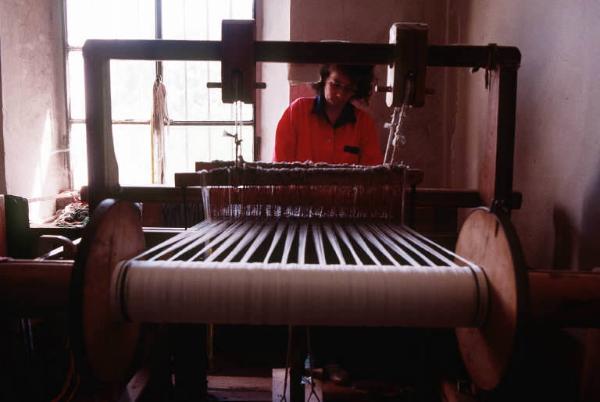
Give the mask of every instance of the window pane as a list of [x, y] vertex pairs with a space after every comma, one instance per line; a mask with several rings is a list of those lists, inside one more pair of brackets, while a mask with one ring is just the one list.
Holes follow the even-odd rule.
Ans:
[[115, 152], [119, 169], [119, 183], [122, 185], [147, 185], [152, 183], [151, 164], [151, 133], [149, 125], [119, 125], [115, 124], [113, 127], [113, 137]]
[[[234, 160], [235, 150], [232, 138], [224, 136], [223, 131], [234, 132], [234, 127], [178, 127], [172, 126], [168, 128], [165, 140], [166, 150], [166, 169], [165, 180], [167, 184], [173, 185], [175, 172], [190, 172], [194, 170], [195, 161], [228, 160]], [[150, 129], [149, 125], [113, 125], [113, 133], [115, 152], [119, 169], [119, 184], [124, 185], [142, 185], [151, 184], [151, 152]], [[79, 189], [87, 183], [86, 132], [85, 124], [73, 124], [71, 128], [70, 151], [74, 188]], [[253, 126], [242, 126], [242, 155], [245, 160], [249, 161], [253, 160]]]
[[207, 14], [208, 22], [208, 40], [221, 40], [221, 23], [223, 19], [231, 18], [231, 0], [225, 0], [221, 1], [214, 1], [212, 2]]
[[[227, 160], [233, 160], [235, 156], [235, 149], [233, 139], [224, 135], [223, 131], [233, 132], [235, 127], [205, 127], [196, 126], [190, 127], [170, 126], [166, 138], [166, 169], [165, 180], [167, 184], [174, 184], [174, 174], [178, 172], [190, 172], [194, 170], [194, 165], [196, 161]], [[253, 160], [253, 126], [243, 126], [242, 131], [242, 155], [244, 159], [249, 161]]]
[[[225, 127], [209, 127], [210, 139], [210, 151], [209, 160], [235, 160], [235, 146], [232, 138], [224, 135], [224, 131], [231, 133], [235, 133], [235, 127], [229, 126]], [[241, 131], [242, 145], [242, 156], [245, 160], [252, 161], [253, 159], [253, 126], [243, 126]]]
[[116, 120], [129, 119], [133, 119], [150, 120], [152, 113], [152, 90], [155, 78], [155, 62], [149, 61], [111, 60], [111, 100], [112, 118]]
[[[149, 39], [154, 37], [154, 14], [155, 0], [65, 0], [67, 19], [68, 45], [81, 47], [87, 38], [110, 39]], [[166, 87], [169, 118], [177, 120], [232, 120], [236, 118], [234, 105], [221, 103], [221, 89], [206, 89], [206, 82], [220, 82], [220, 62], [169, 61], [163, 63], [163, 76]], [[253, 0], [163, 0], [163, 35], [164, 39], [221, 40], [221, 19], [251, 19], [253, 15]], [[223, 136], [223, 130], [233, 131], [235, 127], [171, 127], [166, 130], [166, 181], [173, 185], [173, 172], [193, 170], [194, 162], [217, 159], [232, 160], [234, 156], [234, 144], [231, 138]], [[152, 89], [155, 77], [155, 61], [111, 60], [111, 107], [113, 120], [150, 120], [152, 111]], [[151, 183], [151, 150], [149, 125], [128, 125], [113, 125], [114, 146], [119, 166], [120, 185], [142, 185]], [[85, 119], [85, 107], [83, 62], [81, 51], [69, 51], [67, 59], [70, 112], [70, 119]], [[85, 144], [85, 124], [72, 124], [70, 135], [72, 176], [76, 189], [87, 183], [87, 152]], [[253, 160], [253, 127], [243, 127], [242, 155], [247, 160]], [[243, 105], [241, 120], [253, 120], [253, 105]]]
[[163, 71], [164, 81], [167, 92], [167, 103], [170, 118], [174, 120], [208, 120], [208, 97], [213, 91], [206, 88], [208, 68], [208, 63], [201, 61], [171, 61], [163, 63]]
[[68, 72], [67, 70], [68, 78], [68, 89], [70, 108], [70, 117], [73, 119], [85, 119], [85, 101], [84, 78], [82, 51], [70, 51], [68, 54]]
[[253, 8], [254, 0], [232, 0], [231, 17], [233, 19], [253, 19]]
[[[207, 89], [206, 83], [210, 81], [220, 82], [220, 62], [190, 61], [185, 62], [175, 61], [163, 62], [164, 81], [167, 91], [167, 102], [170, 118], [174, 120], [214, 120], [221, 121], [226, 120], [235, 121], [235, 109], [233, 105], [221, 103], [221, 89]], [[241, 120], [253, 120], [252, 105], [243, 104]]]
[[83, 186], [88, 184], [88, 175], [86, 143], [86, 129], [85, 124], [72, 124], [70, 131], [70, 146], [69, 150], [70, 160], [70, 166], [73, 184], [74, 189], [79, 190]]
[[86, 39], [150, 39], [154, 37], [154, 0], [66, 0], [68, 44], [72, 46], [82, 46]]
[[163, 2], [162, 14], [163, 20], [163, 38], [170, 39], [205, 40], [208, 38], [208, 22], [206, 17], [209, 3], [217, 3], [220, 1], [202, 0], [194, 0], [190, 1], [184, 0], [169, 0], [168, 3]]
[[166, 147], [167, 151], [166, 158], [166, 163], [165, 182], [168, 184], [174, 184], [174, 174], [180, 172], [190, 172], [194, 171], [194, 163], [197, 161], [203, 161], [210, 160], [210, 138], [207, 133], [208, 127], [177, 127], [171, 126], [166, 137]]
[[168, 39], [211, 40], [221, 40], [221, 21], [224, 19], [253, 19], [253, 0], [170, 0], [167, 2], [163, 2], [163, 38]]

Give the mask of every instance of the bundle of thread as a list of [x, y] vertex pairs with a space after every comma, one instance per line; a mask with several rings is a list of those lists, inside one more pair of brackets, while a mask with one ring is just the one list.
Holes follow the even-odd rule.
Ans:
[[215, 169], [205, 173], [205, 183], [225, 182], [231, 185], [206, 185], [203, 189], [203, 199], [206, 217], [210, 219], [251, 217], [258, 218], [324, 218], [347, 219], [387, 219], [400, 221], [402, 216], [404, 191], [403, 180], [403, 167], [397, 166], [393, 168], [344, 165], [329, 166], [321, 164], [313, 168], [306, 165], [290, 167], [255, 167]]

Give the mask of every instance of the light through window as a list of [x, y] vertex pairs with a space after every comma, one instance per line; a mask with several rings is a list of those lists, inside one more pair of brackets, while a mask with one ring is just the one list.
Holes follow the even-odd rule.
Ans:
[[[165, 131], [165, 184], [173, 184], [174, 172], [193, 171], [195, 161], [232, 160], [235, 156], [235, 147], [232, 139], [223, 133], [234, 131], [235, 110], [233, 105], [221, 103], [221, 90], [206, 88], [206, 82], [220, 82], [220, 62], [170, 61], [165, 62], [122, 60], [112, 60], [110, 65], [111, 83], [111, 103], [115, 151], [119, 168], [120, 185], [144, 185], [153, 183], [151, 132], [150, 121], [152, 113], [153, 85], [159, 73], [166, 88], [168, 113], [170, 122]], [[166, 1], [154, 0], [65, 0], [66, 20], [67, 75], [72, 181], [75, 189], [87, 184], [87, 162], [85, 134], [85, 104], [82, 47], [86, 39], [152, 39], [221, 40], [221, 23], [223, 19], [254, 19], [253, 0], [170, 0]], [[254, 152], [254, 111], [252, 105], [244, 105], [242, 109], [242, 155], [245, 160], [252, 160]]]

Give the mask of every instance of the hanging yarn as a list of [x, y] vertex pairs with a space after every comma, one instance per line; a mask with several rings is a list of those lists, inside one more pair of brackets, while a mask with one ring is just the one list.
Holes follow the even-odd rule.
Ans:
[[405, 167], [398, 165], [391, 167], [382, 166], [372, 167], [349, 165], [332, 165], [322, 164], [310, 167], [306, 165], [267, 167], [245, 164], [242, 168], [230, 167], [217, 168], [204, 172], [200, 172], [203, 182], [203, 198], [206, 217], [212, 219], [253, 217], [272, 218], [368, 218], [391, 219], [401, 222], [403, 211], [404, 181]]
[[153, 106], [151, 122], [151, 135], [152, 157], [152, 182], [156, 184], [163, 184], [165, 175], [165, 133], [169, 123], [169, 119], [166, 100], [166, 88], [162, 81], [162, 76], [157, 76], [153, 86]]

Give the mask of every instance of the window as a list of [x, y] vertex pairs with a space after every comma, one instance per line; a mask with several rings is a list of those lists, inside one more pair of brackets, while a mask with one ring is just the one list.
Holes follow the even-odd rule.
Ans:
[[[172, 184], [175, 172], [193, 171], [195, 161], [232, 160], [235, 156], [235, 144], [225, 132], [233, 133], [236, 113], [234, 105], [221, 103], [221, 89], [207, 89], [206, 82], [220, 81], [220, 63], [201, 61], [169, 61], [161, 62], [145, 61], [111, 60], [111, 87], [113, 135], [121, 185], [144, 185], [153, 183], [151, 128], [154, 83], [159, 75], [166, 89], [166, 102], [170, 122], [165, 131], [165, 183]], [[154, 39], [221, 40], [221, 20], [226, 19], [254, 19], [254, 0], [65, 0], [68, 114], [70, 137], [72, 183], [75, 189], [87, 184], [87, 161], [85, 139], [85, 105], [82, 48], [86, 39]], [[243, 104], [241, 112], [242, 157], [252, 161], [254, 152], [254, 106]]]

